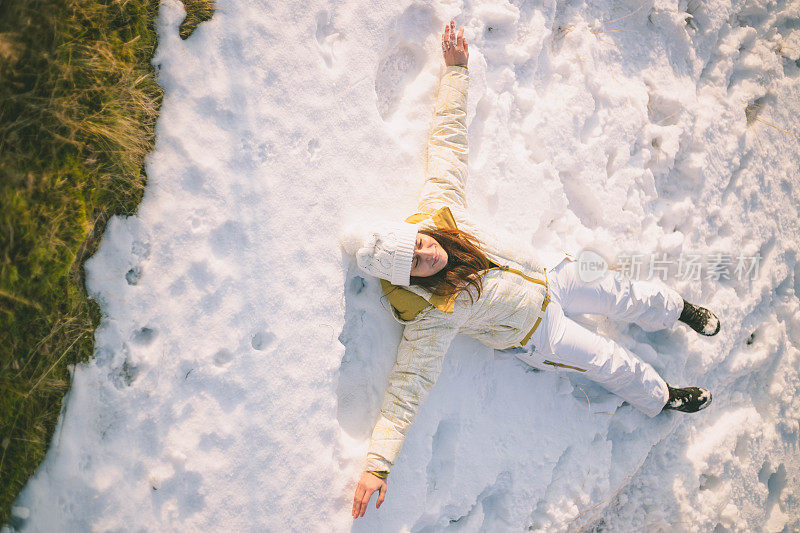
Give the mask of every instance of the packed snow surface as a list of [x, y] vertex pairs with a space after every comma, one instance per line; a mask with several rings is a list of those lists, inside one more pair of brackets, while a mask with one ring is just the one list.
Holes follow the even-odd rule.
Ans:
[[[602, 530], [611, 531], [794, 531], [800, 530], [800, 300], [799, 226], [800, 5], [796, 1], [594, 0], [390, 2], [218, 0], [215, 15], [184, 42], [177, 33], [185, 11], [178, 0], [163, 0], [158, 20], [159, 45], [153, 61], [165, 92], [154, 151], [147, 160], [148, 187], [136, 216], [112, 219], [97, 253], [86, 265], [88, 290], [103, 311], [94, 360], [74, 368], [74, 381], [48, 455], [16, 502], [9, 528], [25, 531], [211, 530], [294, 531]], [[490, 231], [512, 233], [542, 252], [594, 250], [613, 260], [624, 252], [676, 259], [691, 252], [732, 256], [730, 276], [687, 278], [672, 274], [668, 280], [686, 299], [716, 311], [723, 326], [717, 337], [705, 338], [683, 325], [656, 333], [594, 316], [582, 320], [647, 359], [673, 385], [699, 385], [713, 390], [714, 404], [696, 415], [671, 412], [649, 419], [594, 384], [561, 372], [538, 372], [463, 335], [452, 344], [438, 382], [413, 425], [389, 480], [387, 501], [354, 523], [350, 516], [353, 494], [402, 330], [381, 302], [378, 280], [361, 275], [336, 237], [347, 222], [385, 217], [400, 220], [412, 213], [424, 175], [425, 146], [439, 75], [441, 30], [452, 17], [470, 42], [470, 211]], [[737, 256], [761, 257], [757, 270], [736, 276]]]

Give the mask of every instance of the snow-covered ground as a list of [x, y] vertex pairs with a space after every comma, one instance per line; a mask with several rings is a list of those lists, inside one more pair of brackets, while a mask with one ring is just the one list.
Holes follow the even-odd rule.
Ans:
[[[800, 531], [800, 264], [798, 260], [800, 188], [800, 4], [795, 0], [624, 0], [399, 2], [218, 0], [216, 14], [184, 42], [177, 36], [184, 9], [178, 0], [163, 0], [158, 25], [160, 43], [154, 59], [165, 94], [154, 151], [147, 161], [148, 190], [136, 216], [111, 220], [98, 253], [86, 264], [88, 288], [103, 310], [94, 360], [78, 368], [47, 458], [21, 494], [10, 527], [26, 531], [212, 530], [293, 531], [597, 530], [610, 531]], [[464, 27], [470, 46], [470, 210], [489, 230], [511, 232], [542, 251], [594, 249], [613, 259], [621, 254], [729, 254], [735, 259], [728, 279], [668, 279], [686, 298], [717, 311], [723, 324], [720, 334], [707, 340], [682, 326], [655, 333], [601, 318], [584, 320], [651, 362], [671, 384], [708, 386], [715, 395], [711, 408], [697, 414], [666, 413], [650, 420], [598, 387], [570, 375], [535, 371], [462, 335], [453, 343], [438, 381], [412, 429], [391, 475], [385, 504], [354, 523], [350, 516], [353, 493], [402, 329], [382, 307], [378, 280], [361, 276], [336, 239], [346, 221], [382, 216], [402, 219], [412, 213], [424, 175], [425, 144], [441, 65], [440, 28], [451, 18]], [[737, 277], [732, 270], [737, 256], [761, 256], [757, 271]]]

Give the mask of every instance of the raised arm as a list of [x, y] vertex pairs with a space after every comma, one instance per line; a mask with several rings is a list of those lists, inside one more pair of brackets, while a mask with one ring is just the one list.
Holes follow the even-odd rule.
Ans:
[[420, 197], [419, 212], [432, 212], [444, 206], [462, 209], [466, 207], [465, 189], [467, 174], [468, 148], [466, 117], [466, 106], [468, 86], [468, 45], [463, 36], [463, 26], [456, 35], [453, 20], [450, 25], [446, 26], [442, 39], [443, 54], [446, 66], [446, 71], [440, 81], [428, 145], [426, 179]]

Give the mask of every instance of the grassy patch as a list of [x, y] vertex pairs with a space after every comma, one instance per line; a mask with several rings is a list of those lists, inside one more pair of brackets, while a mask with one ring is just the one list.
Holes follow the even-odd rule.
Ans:
[[179, 31], [182, 39], [188, 38], [194, 30], [200, 23], [210, 19], [214, 11], [214, 4], [213, 0], [183, 0], [184, 6], [187, 13], [186, 17], [180, 26]]
[[[0, 524], [9, 522], [11, 504], [45, 454], [60, 412], [61, 400], [70, 383], [69, 365], [89, 359], [93, 350], [93, 333], [101, 315], [96, 305], [85, 297], [82, 264], [96, 249], [109, 216], [134, 213], [145, 186], [143, 158], [153, 147], [155, 124], [162, 96], [150, 62], [157, 42], [153, 26], [158, 6], [157, 0], [0, 0]], [[213, 0], [186, 0], [188, 15], [180, 29], [184, 37], [213, 13]]]

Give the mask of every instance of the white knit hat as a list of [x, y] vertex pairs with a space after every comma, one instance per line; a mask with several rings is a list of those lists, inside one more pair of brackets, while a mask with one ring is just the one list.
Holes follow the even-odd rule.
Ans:
[[386, 222], [377, 225], [373, 230], [366, 233], [362, 246], [356, 251], [356, 259], [359, 267], [366, 273], [389, 281], [395, 285], [406, 286], [410, 285], [410, 274], [414, 251], [416, 245], [417, 225], [404, 222]]

